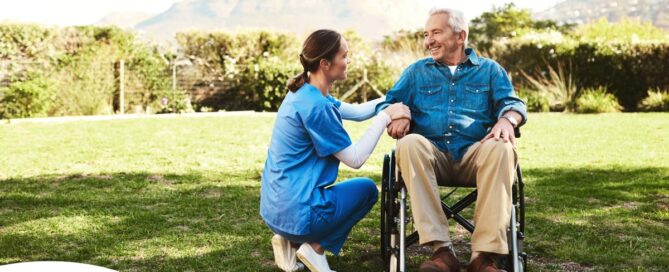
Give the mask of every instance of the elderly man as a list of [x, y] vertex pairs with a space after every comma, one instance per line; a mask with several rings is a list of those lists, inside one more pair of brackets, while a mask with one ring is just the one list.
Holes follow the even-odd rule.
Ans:
[[402, 102], [411, 108], [413, 120], [401, 119], [393, 121], [388, 127], [388, 134], [398, 140], [396, 149], [397, 163], [409, 193], [415, 225], [420, 237], [420, 244], [433, 246], [433, 257], [420, 266], [420, 271], [460, 271], [460, 265], [454, 253], [448, 231], [448, 223], [440, 205], [438, 185], [458, 183], [476, 183], [478, 193], [474, 217], [476, 227], [472, 237], [472, 255], [468, 271], [498, 271], [491, 259], [495, 254], [508, 254], [506, 231], [510, 220], [512, 187], [517, 159], [515, 148], [514, 128], [523, 125], [527, 119], [525, 104], [515, 94], [509, 78], [504, 69], [492, 60], [477, 56], [473, 49], [466, 47], [468, 36], [468, 25], [461, 11], [449, 9], [432, 9], [425, 26], [424, 45], [432, 56], [417, 61], [404, 70], [400, 78], [387, 94], [386, 101], [377, 105], [377, 112], [393, 103]]

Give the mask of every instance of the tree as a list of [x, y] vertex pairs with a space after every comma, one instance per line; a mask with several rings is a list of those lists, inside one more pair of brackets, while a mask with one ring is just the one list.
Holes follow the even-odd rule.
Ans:
[[469, 38], [470, 46], [474, 47], [481, 51], [486, 51], [490, 49], [494, 41], [504, 38], [510, 38], [525, 32], [532, 30], [545, 30], [550, 29], [557, 30], [564, 33], [570, 30], [574, 25], [560, 25], [556, 22], [551, 20], [532, 20], [530, 9], [522, 9], [518, 8], [512, 3], [508, 3], [500, 7], [493, 7], [493, 11], [485, 12], [470, 22], [470, 36]]

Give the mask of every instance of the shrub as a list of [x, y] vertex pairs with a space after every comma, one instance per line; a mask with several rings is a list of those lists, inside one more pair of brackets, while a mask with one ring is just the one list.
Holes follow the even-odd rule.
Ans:
[[535, 90], [525, 89], [520, 89], [517, 94], [526, 104], [528, 111], [533, 112], [550, 112], [550, 95], [546, 93]]
[[535, 76], [529, 75], [521, 70], [522, 75], [526, 78], [530, 85], [540, 93], [547, 94], [550, 102], [550, 109], [553, 111], [560, 111], [573, 112], [575, 109], [575, 103], [578, 90], [570, 72], [565, 70], [564, 66], [560, 63], [558, 63], [558, 69], [553, 69], [552, 66], [548, 65], [548, 74], [546, 75], [539, 73]]
[[622, 108], [613, 94], [607, 93], [605, 88], [600, 87], [595, 89], [588, 89], [584, 90], [581, 94], [576, 100], [576, 112], [581, 113], [596, 113], [619, 112]]
[[669, 92], [664, 91], [664, 92], [657, 89], [651, 89], [647, 91], [648, 96], [642, 100], [638, 106], [640, 110], [645, 111], [669, 111]]
[[0, 88], [0, 119], [19, 118], [46, 116], [54, 97], [55, 92], [53, 87], [53, 83], [49, 78], [39, 75], [24, 80], [15, 82], [4, 88]]

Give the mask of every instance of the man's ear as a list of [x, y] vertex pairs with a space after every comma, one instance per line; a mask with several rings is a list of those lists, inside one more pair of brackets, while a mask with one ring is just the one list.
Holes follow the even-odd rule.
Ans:
[[462, 42], [462, 44], [464, 44], [466, 40], [467, 36], [467, 33], [464, 31], [460, 31], [458, 34], [458, 40]]

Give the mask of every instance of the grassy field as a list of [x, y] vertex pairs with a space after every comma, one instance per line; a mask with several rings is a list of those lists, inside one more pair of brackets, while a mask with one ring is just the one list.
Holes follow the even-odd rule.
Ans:
[[[0, 264], [39, 260], [57, 260], [90, 263], [124, 271], [274, 271], [270, 241], [271, 234], [258, 215], [260, 178], [274, 117], [264, 114], [232, 117], [180, 117], [169, 119], [143, 119], [0, 125]], [[518, 146], [526, 184], [527, 211], [526, 250], [530, 253], [532, 271], [669, 271], [669, 114], [610, 114], [594, 115], [532, 114]], [[332, 268], [339, 271], [380, 271], [382, 266], [378, 250], [379, 204], [354, 229], [340, 257], [329, 257]], [[341, 166], [340, 179], [357, 176], [370, 176], [379, 182], [382, 155], [392, 149], [394, 141], [385, 135], [371, 158], [359, 171]], [[460, 227], [450, 226], [462, 260], [469, 256], [466, 244], [469, 238]], [[426, 249], [414, 248], [409, 265], [415, 269], [426, 256]], [[346, 123], [354, 140], [362, 134], [368, 123]]]

